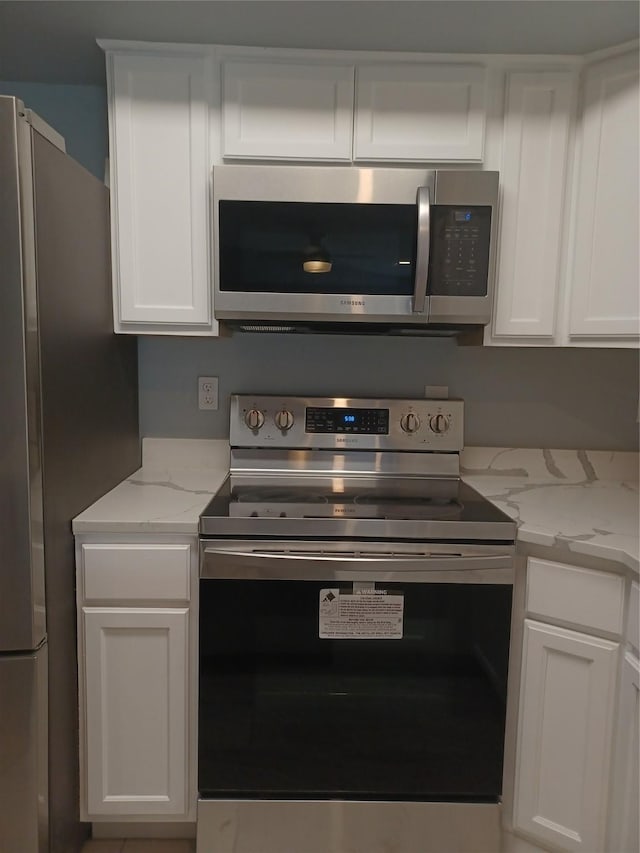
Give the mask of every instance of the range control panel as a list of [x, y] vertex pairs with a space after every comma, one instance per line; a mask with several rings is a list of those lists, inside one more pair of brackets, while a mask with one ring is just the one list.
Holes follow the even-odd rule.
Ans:
[[319, 398], [237, 395], [231, 397], [230, 426], [230, 444], [235, 447], [318, 448], [341, 448], [369, 450], [396, 450], [458, 452], [463, 448], [463, 400], [401, 399]]

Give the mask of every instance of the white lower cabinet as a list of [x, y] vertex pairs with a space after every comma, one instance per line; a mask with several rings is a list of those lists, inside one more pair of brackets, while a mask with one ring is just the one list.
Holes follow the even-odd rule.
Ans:
[[188, 608], [91, 608], [87, 607], [82, 612], [85, 645], [87, 808], [90, 815], [183, 815], [187, 809], [187, 761], [189, 753], [188, 718]]
[[624, 656], [622, 664], [616, 751], [612, 784], [612, 792], [609, 825], [608, 853], [636, 853], [640, 849], [639, 814], [640, 791], [639, 786], [640, 768], [639, 764], [640, 750], [639, 734], [640, 730], [640, 662], [634, 654], [627, 652]]
[[514, 778], [512, 824], [506, 816], [508, 833], [514, 832], [512, 850], [526, 850], [531, 843], [535, 849], [592, 853], [638, 853], [638, 757], [639, 703], [637, 644], [639, 590], [623, 574], [530, 557], [526, 569], [525, 613], [522, 649]]
[[78, 656], [79, 666], [81, 819], [89, 821], [191, 821], [195, 819], [196, 774], [197, 588], [197, 537], [187, 536], [140, 541], [135, 535], [101, 542], [90, 536], [77, 539]]
[[541, 842], [563, 850], [590, 853], [604, 850], [606, 811], [617, 665], [618, 643], [530, 620], [525, 620], [516, 781], [514, 826]]

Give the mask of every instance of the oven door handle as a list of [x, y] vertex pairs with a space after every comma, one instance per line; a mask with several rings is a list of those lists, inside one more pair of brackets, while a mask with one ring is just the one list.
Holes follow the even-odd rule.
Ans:
[[365, 580], [393, 582], [399, 581], [439, 583], [513, 583], [514, 565], [513, 555], [453, 556], [442, 554], [412, 557], [394, 556], [336, 556], [313, 553], [280, 553], [221, 549], [211, 546], [203, 546], [200, 575], [202, 579], [293, 580], [335, 580], [354, 581]]

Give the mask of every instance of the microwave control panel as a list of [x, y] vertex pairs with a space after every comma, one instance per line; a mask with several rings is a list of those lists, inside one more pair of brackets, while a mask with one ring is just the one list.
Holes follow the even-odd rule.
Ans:
[[429, 269], [429, 293], [434, 295], [455, 296], [486, 296], [488, 291], [488, 274], [492, 207], [485, 206], [432, 205], [431, 210], [431, 231]]
[[463, 401], [452, 399], [393, 399], [379, 400], [355, 398], [317, 398], [235, 395], [231, 399], [230, 426], [230, 443], [232, 447], [255, 448], [341, 448], [359, 450], [418, 450], [456, 452], [463, 448]]

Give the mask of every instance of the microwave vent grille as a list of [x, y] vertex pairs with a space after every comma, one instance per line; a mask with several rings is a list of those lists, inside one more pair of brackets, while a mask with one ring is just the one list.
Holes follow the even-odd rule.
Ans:
[[248, 332], [260, 332], [283, 333], [292, 333], [297, 331], [296, 326], [271, 324], [243, 324], [238, 327], [243, 331]]

